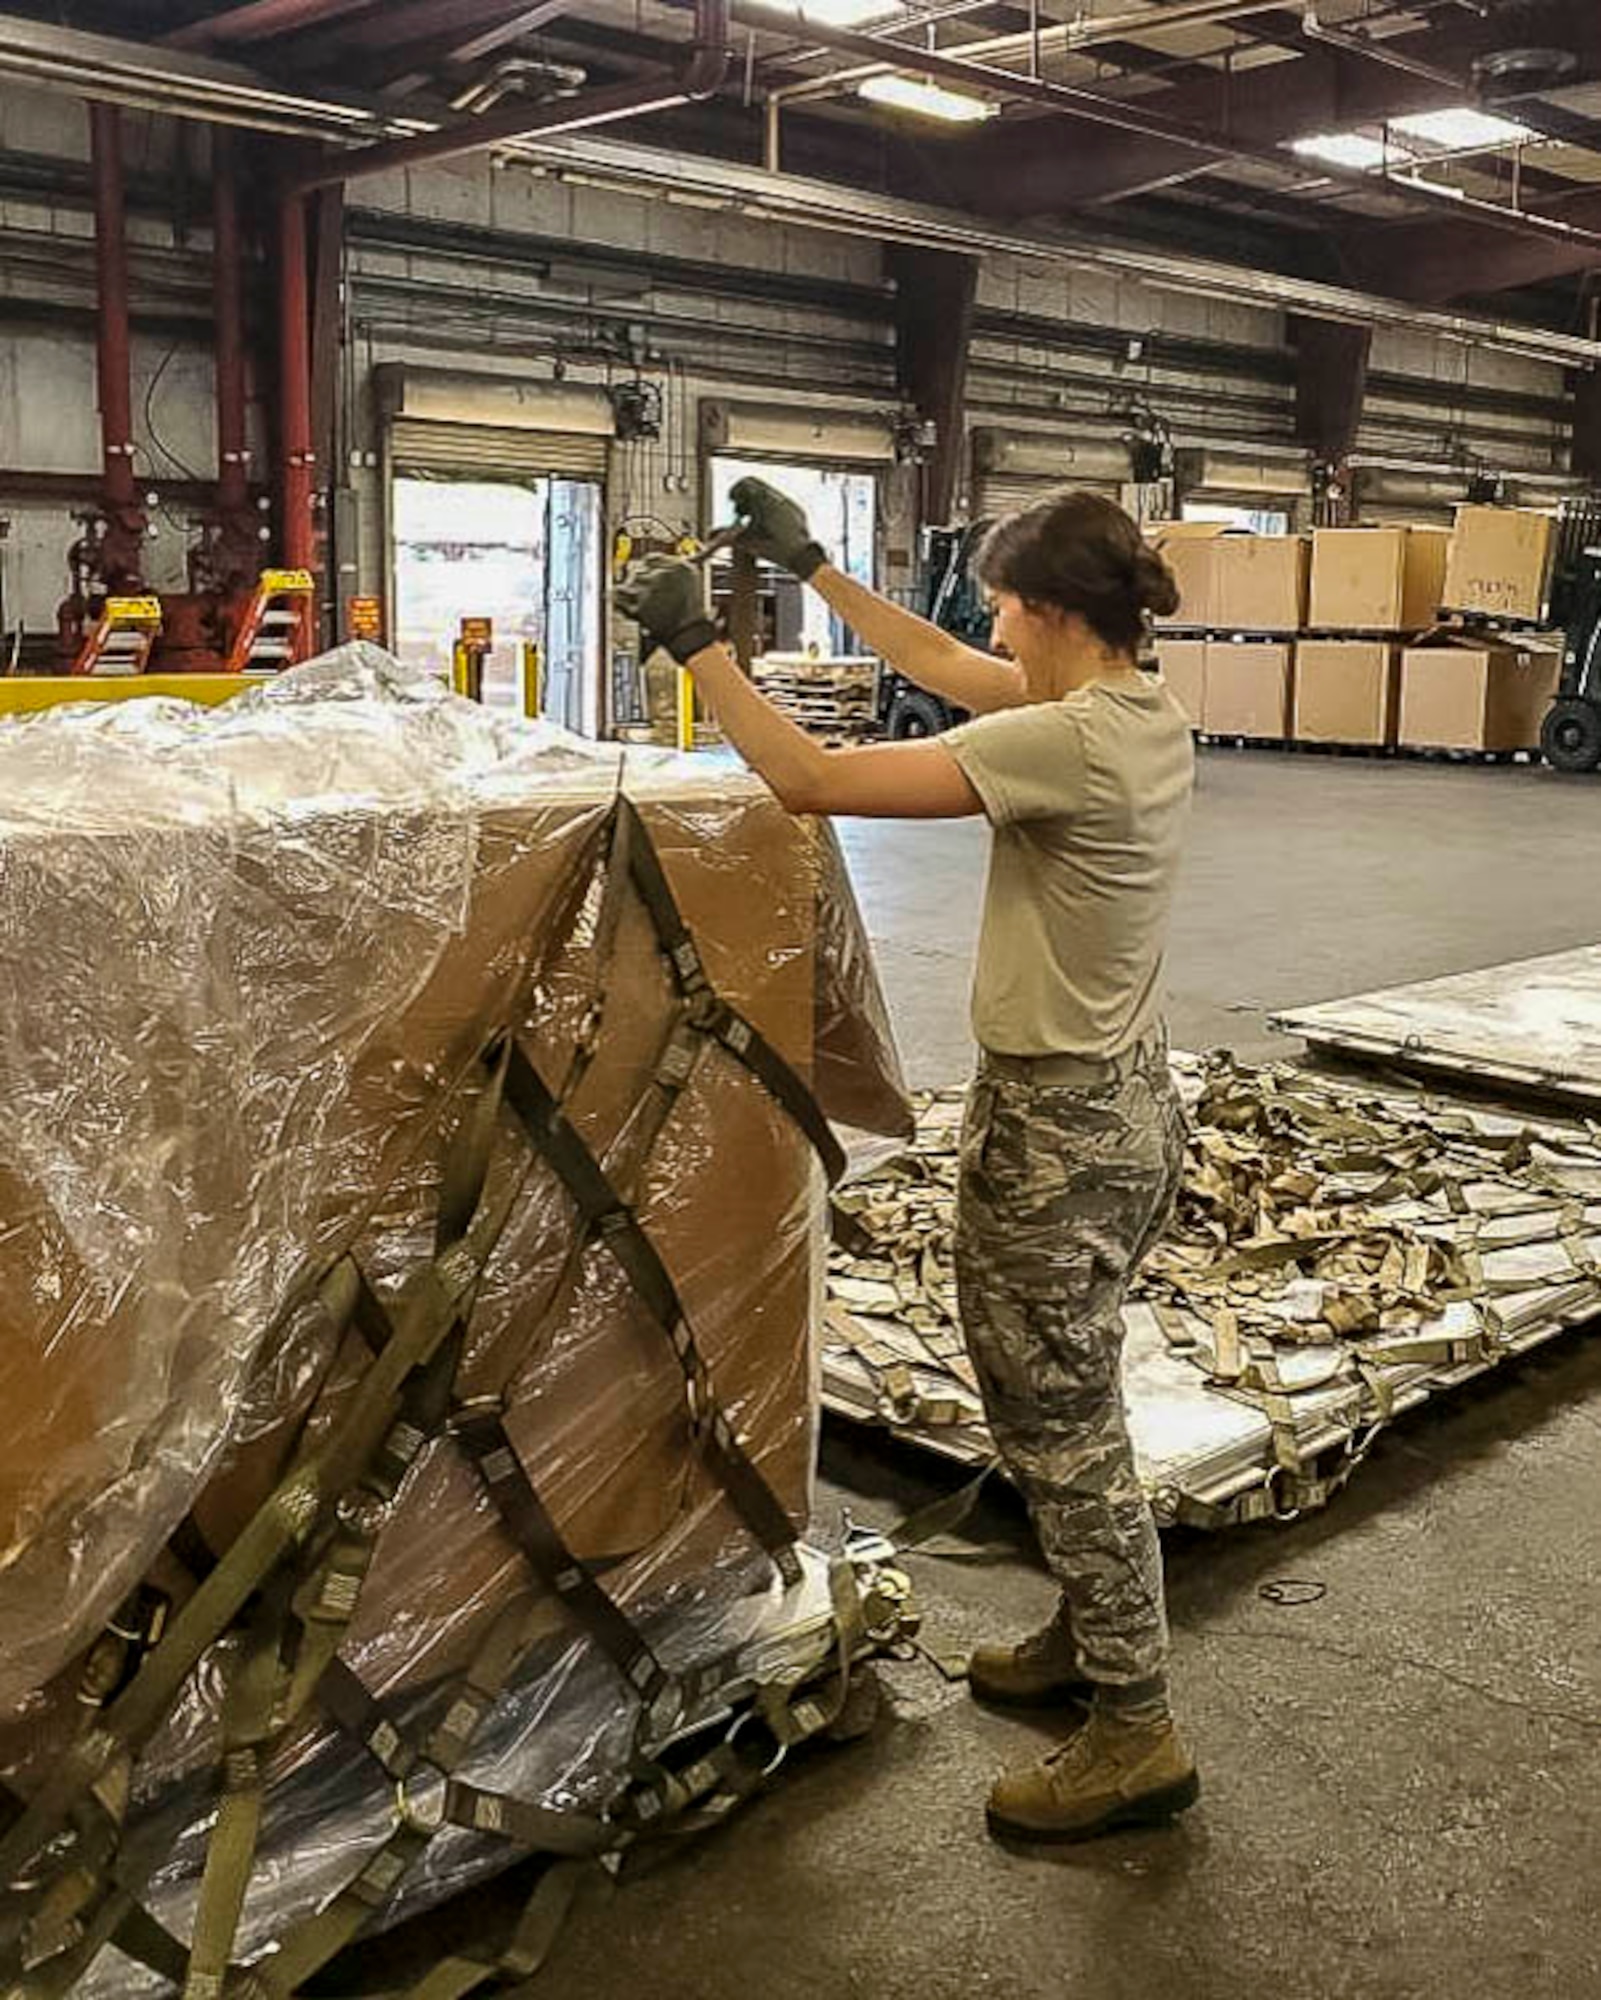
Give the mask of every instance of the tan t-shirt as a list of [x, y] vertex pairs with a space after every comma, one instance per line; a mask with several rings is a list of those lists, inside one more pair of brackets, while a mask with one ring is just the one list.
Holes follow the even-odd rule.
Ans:
[[1056, 701], [1009, 709], [974, 719], [941, 737], [977, 791], [994, 831], [972, 1002], [973, 1033], [992, 1053], [1033, 1056], [1064, 1053], [1099, 1059], [1118, 1055], [1138, 1041], [1156, 1021], [1166, 930], [1192, 788], [1194, 764], [1189, 722], [1162, 680], [1134, 670]]

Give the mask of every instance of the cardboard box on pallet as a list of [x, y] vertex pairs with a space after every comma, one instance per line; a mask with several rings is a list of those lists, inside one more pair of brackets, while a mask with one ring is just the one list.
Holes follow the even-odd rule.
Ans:
[[1434, 623], [1442, 600], [1448, 536], [1444, 530], [1418, 526], [1321, 529], [1314, 530], [1308, 625], [1315, 632], [1390, 633], [1420, 632]]
[[1293, 663], [1292, 646], [1276, 642], [1210, 642], [1205, 650], [1203, 730], [1208, 734], [1274, 741], [1283, 740], [1289, 733]]
[[1331, 640], [1302, 640], [1295, 651], [1294, 737], [1301, 741], [1341, 744], [1391, 746], [1397, 741], [1402, 649], [1389, 641]]
[[1299, 631], [1305, 623], [1312, 546], [1305, 536], [1230, 535], [1214, 544], [1213, 594], [1214, 624], [1227, 631], [1271, 633]]
[[[524, 1734], [501, 1739], [499, 1782], [515, 1792], [538, 1740], [535, 1789], [604, 1800], [634, 1727], [623, 1685], [510, 1533], [434, 1387], [418, 1405], [392, 1394], [382, 1425], [423, 1428], [393, 1496], [310, 1475], [414, 1309], [441, 1298], [437, 1253], [460, 1237], [454, 1399], [499, 1410], [509, 1450], [574, 1556], [590, 1561], [614, 1601], [696, 1659], [721, 1652], [771, 1598], [772, 1572], [690, 1420], [678, 1334], [691, 1327], [717, 1409], [796, 1532], [808, 1518], [818, 1410], [813, 1354], [826, 1234], [826, 1192], [804, 1129], [726, 1044], [690, 1034], [678, 983], [697, 966], [837, 1119], [884, 1131], [910, 1126], [872, 960], [833, 841], [740, 777], [506, 723], [363, 648], [345, 648], [204, 719], [135, 701], [108, 718], [62, 709], [1, 740], [0, 916], [12, 941], [0, 1054], [6, 1138], [0, 1183], [0, 1770], [30, 1795], [77, 1733], [82, 1656], [137, 1585], [182, 1608], [204, 1576], [165, 1548], [186, 1520], [190, 1547], [222, 1558], [275, 1490], [307, 1508], [303, 1565], [339, 1531], [377, 1537], [338, 1596], [340, 1660], [404, 1731], [516, 1622]], [[250, 1905], [249, 1951], [274, 1939], [279, 1902], [315, 1907], [358, 1873], [393, 1821], [393, 1783], [302, 1693], [298, 1719], [277, 1746], [267, 1809], [270, 1881]], [[136, 1742], [134, 1830], [161, 1816], [163, 1918], [192, 1898], [214, 1802], [219, 1686], [232, 1675], [226, 1643], [156, 1735]], [[488, 1124], [478, 1114], [508, 1035], [554, 1091], [567, 1079], [566, 1115], [669, 1273], [684, 1320], [666, 1328], [604, 1236], [581, 1234], [574, 1197], [509, 1099]], [[630, 797], [691, 938], [670, 959], [634, 875], [615, 899], [606, 890], [619, 792]], [[469, 1843], [406, 1886], [426, 1897], [494, 1857]], [[480, 1130], [481, 1198], [449, 1164]]]
[[1538, 511], [1482, 506], [1458, 507], [1450, 542], [1441, 605], [1450, 610], [1500, 618], [1537, 621], [1543, 616], [1554, 543], [1555, 523], [1550, 515]]
[[1217, 622], [1216, 552], [1227, 532], [1226, 524], [1207, 522], [1158, 522], [1145, 525], [1145, 537], [1171, 567], [1180, 592], [1180, 604], [1172, 617], [1155, 619], [1156, 627], [1209, 627]]
[[1543, 721], [1560, 682], [1561, 662], [1556, 652], [1531, 650], [1496, 642], [1459, 643], [1448, 640], [1408, 649], [1403, 654], [1399, 741], [1407, 747], [1505, 752], [1538, 748]]
[[1200, 729], [1203, 725], [1205, 676], [1207, 644], [1202, 640], [1159, 638], [1155, 651], [1160, 671], [1193, 726]]

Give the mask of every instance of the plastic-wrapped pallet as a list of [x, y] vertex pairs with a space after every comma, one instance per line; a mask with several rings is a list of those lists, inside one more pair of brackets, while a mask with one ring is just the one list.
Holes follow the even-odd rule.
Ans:
[[[116, 1948], [136, 1943], [116, 1898], [146, 1903], [166, 1933], [156, 1964], [190, 1941], [221, 1761], [259, 1827], [233, 1957], [269, 1957], [268, 1992], [327, 1957], [354, 1892], [357, 1922], [385, 1921], [507, 1857], [505, 1814], [593, 1825], [694, 1703], [703, 1669], [817, 1597], [795, 1545], [807, 1522], [815, 1433], [829, 1117], [872, 1131], [904, 1129], [908, 1114], [886, 1015], [839, 855], [826, 828], [789, 818], [755, 780], [653, 751], [620, 753], [461, 703], [371, 648], [344, 648], [217, 712], [157, 701], [61, 711], [0, 729], [0, 1633], [0, 1756], [13, 1804], [1, 1842], [13, 1950], [107, 1993], [166, 1989]], [[440, 1831], [394, 1804], [409, 1765], [454, 1782]], [[215, 1841], [207, 1893], [232, 1894]]]

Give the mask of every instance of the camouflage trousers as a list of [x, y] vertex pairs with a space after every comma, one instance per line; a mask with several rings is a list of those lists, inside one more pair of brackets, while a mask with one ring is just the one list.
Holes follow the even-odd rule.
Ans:
[[1160, 1548], [1153, 1518], [1137, 1477], [1122, 1398], [1120, 1309], [1128, 1283], [1170, 1216], [1183, 1162], [1186, 1120], [1168, 1069], [1165, 1035], [1158, 1033], [1113, 1063], [1083, 1065], [1083, 1078], [1038, 1080], [1039, 1065], [985, 1056], [970, 1091], [962, 1134], [955, 1253], [961, 1319], [997, 1449], [1028, 1506], [1043, 1553], [1061, 1588], [1082, 1675], [1130, 1699], [1156, 1694], [1164, 1687], [1168, 1642]]

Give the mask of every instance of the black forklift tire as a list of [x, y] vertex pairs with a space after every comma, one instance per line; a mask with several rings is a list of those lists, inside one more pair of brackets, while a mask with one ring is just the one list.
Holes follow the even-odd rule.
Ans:
[[1579, 697], [1558, 698], [1547, 715], [1542, 728], [1541, 747], [1546, 761], [1556, 770], [1568, 773], [1588, 773], [1601, 767], [1601, 706]]
[[902, 689], [893, 696], [887, 721], [887, 736], [895, 741], [919, 739], [942, 733], [949, 725], [949, 715], [938, 698], [916, 689]]

